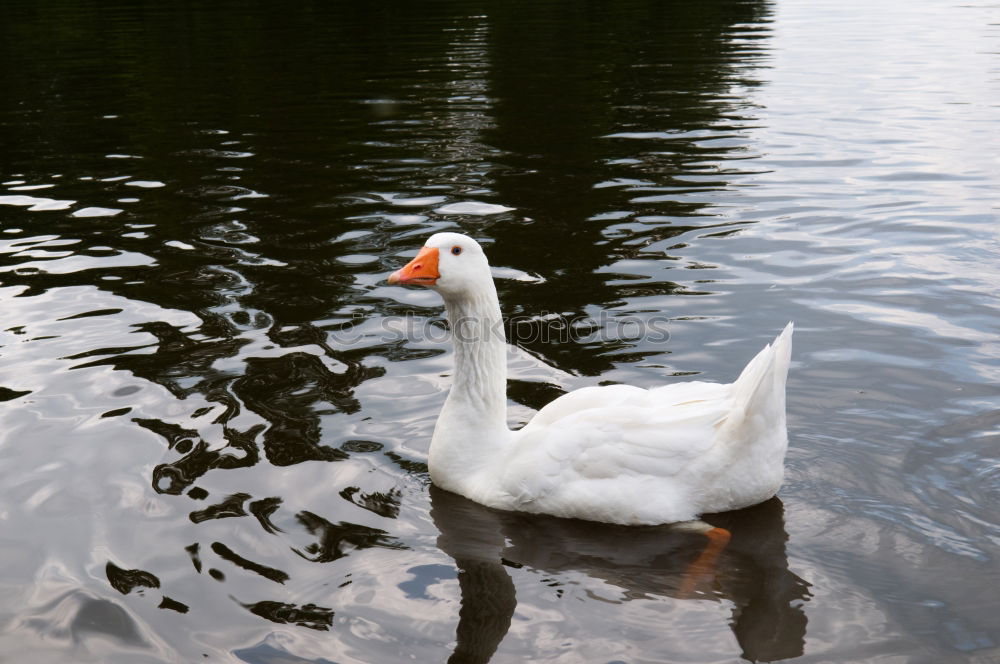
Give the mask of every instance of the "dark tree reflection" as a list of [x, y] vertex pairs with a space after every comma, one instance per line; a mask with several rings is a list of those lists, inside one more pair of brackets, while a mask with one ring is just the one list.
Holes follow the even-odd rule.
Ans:
[[305, 527], [308, 532], [317, 537], [317, 541], [299, 549], [292, 549], [301, 557], [314, 562], [331, 562], [342, 558], [352, 550], [379, 547], [395, 549], [406, 549], [404, 545], [385, 531], [357, 524], [341, 522], [333, 523], [317, 515], [307, 511], [302, 511], [296, 515], [296, 519]]

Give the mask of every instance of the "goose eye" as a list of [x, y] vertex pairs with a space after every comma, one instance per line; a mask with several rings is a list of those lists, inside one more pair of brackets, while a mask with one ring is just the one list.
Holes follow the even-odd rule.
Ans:
[[462, 253], [462, 248], [458, 246], [454, 246], [453, 248], [452, 246], [451, 253], [454, 255], [458, 255]]

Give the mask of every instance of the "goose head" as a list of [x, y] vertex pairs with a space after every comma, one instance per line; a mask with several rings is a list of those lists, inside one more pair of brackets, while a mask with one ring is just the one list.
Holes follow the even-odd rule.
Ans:
[[409, 263], [389, 276], [387, 283], [425, 286], [434, 289], [447, 299], [457, 299], [489, 291], [492, 286], [492, 277], [487, 259], [479, 243], [467, 236], [457, 233], [445, 232], [432, 235], [419, 252]]

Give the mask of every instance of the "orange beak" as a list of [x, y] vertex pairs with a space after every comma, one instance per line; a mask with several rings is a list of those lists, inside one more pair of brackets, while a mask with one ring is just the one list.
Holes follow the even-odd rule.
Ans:
[[434, 285], [440, 276], [438, 269], [439, 253], [438, 248], [423, 247], [417, 255], [407, 265], [388, 276], [388, 284], [399, 284]]

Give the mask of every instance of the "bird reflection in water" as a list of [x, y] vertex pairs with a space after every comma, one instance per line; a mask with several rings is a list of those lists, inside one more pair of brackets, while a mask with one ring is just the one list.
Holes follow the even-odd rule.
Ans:
[[788, 569], [783, 507], [778, 497], [744, 510], [706, 516], [704, 521], [731, 532], [732, 537], [709, 576], [696, 578], [692, 587], [691, 566], [705, 548], [705, 536], [669, 526], [627, 527], [492, 510], [432, 486], [432, 518], [439, 531], [438, 546], [456, 561], [461, 597], [456, 648], [448, 662], [458, 664], [488, 663], [508, 631], [517, 603], [515, 585], [508, 569], [522, 566], [551, 573], [579, 572], [621, 588], [623, 601], [659, 597], [726, 600], [733, 604], [731, 627], [746, 661], [770, 662], [803, 655], [807, 618], [801, 606], [810, 597], [809, 584]]

